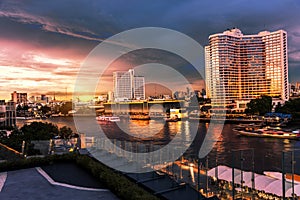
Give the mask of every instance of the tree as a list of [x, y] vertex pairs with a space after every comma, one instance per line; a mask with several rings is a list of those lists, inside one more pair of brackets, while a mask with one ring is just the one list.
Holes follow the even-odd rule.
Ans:
[[68, 112], [72, 110], [73, 105], [72, 102], [66, 102], [60, 107], [59, 111], [63, 114], [65, 115], [69, 113]]
[[0, 142], [20, 152], [21, 152], [22, 148], [22, 143], [23, 141], [27, 142], [25, 147], [27, 155], [33, 155], [41, 153], [38, 150], [34, 149], [34, 144], [30, 141], [37, 140], [47, 140], [51, 139], [56, 136], [60, 135], [62, 138], [66, 139], [70, 138], [73, 134], [71, 128], [65, 126], [59, 129], [58, 128], [57, 126], [51, 123], [35, 122], [30, 123], [32, 124], [27, 125], [27, 124], [23, 126], [20, 130], [16, 129], [12, 131], [12, 132], [8, 137], [5, 132], [0, 132]]
[[40, 109], [41, 113], [44, 115], [50, 112], [51, 110], [51, 108], [46, 105], [44, 107], [43, 105]]
[[296, 118], [300, 118], [300, 100], [299, 98], [297, 99], [290, 99], [289, 101], [285, 102], [286, 103], [282, 106], [278, 106], [278, 109], [277, 107], [276, 112], [286, 113], [291, 114]]
[[24, 125], [21, 129], [21, 130], [24, 135], [26, 141], [29, 140], [29, 141], [34, 140], [48, 140], [59, 134], [59, 131], [57, 126], [51, 123], [33, 122], [29, 125]]
[[25, 116], [27, 114], [29, 107], [28, 105], [23, 105], [23, 106], [19, 104], [16, 108], [17, 115], [20, 116]]
[[59, 129], [59, 135], [62, 136], [60, 137], [64, 139], [68, 139], [72, 136], [73, 132], [72, 129], [66, 126], [63, 126], [63, 127]]
[[261, 96], [261, 97], [256, 99], [252, 99], [247, 105], [247, 108], [245, 112], [250, 114], [265, 115], [267, 113], [272, 111], [272, 98], [268, 96]]
[[0, 138], [4, 138], [7, 137], [7, 132], [3, 130], [0, 130]]

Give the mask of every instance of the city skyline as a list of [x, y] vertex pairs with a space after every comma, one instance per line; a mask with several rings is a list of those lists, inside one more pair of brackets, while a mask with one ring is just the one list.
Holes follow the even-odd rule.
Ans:
[[[188, 35], [204, 46], [208, 44], [210, 35], [235, 27], [241, 29], [244, 34], [257, 33], [264, 30], [271, 31], [282, 29], [287, 31], [288, 40], [289, 82], [300, 81], [300, 27], [295, 19], [300, 17], [299, 13], [300, 3], [296, 1], [273, 1], [271, 6], [268, 2], [253, 1], [250, 6], [246, 1], [231, 1], [223, 5], [217, 1], [191, 1], [173, 3], [156, 1], [152, 2], [138, 2], [126, 3], [121, 1], [107, 2], [101, 2], [91, 1], [83, 5], [76, 1], [72, 1], [73, 10], [69, 9], [70, 2], [66, 1], [62, 2], [45, 2], [33, 1], [29, 2], [5, 1], [0, 2], [0, 25], [1, 29], [0, 38], [0, 99], [9, 100], [11, 92], [15, 91], [33, 94], [43, 94], [60, 96], [65, 96], [67, 87], [67, 92], [70, 96], [79, 67], [89, 53], [98, 43], [115, 34], [133, 28], [149, 26], [163, 27], [173, 29]], [[117, 62], [109, 68], [104, 77], [102, 87], [112, 88], [112, 72], [125, 70], [142, 62], [137, 60], [144, 57], [131, 57]], [[189, 68], [186, 64], [175, 59], [168, 63], [183, 69], [189, 75]], [[146, 61], [162, 61], [160, 57], [152, 54], [152, 59]], [[200, 85], [199, 80], [192, 80], [193, 84]]]

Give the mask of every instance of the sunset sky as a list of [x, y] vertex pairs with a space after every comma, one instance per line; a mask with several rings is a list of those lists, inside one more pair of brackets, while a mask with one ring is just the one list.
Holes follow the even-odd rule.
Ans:
[[[47, 1], [33, 0], [29, 1], [0, 0], [0, 99], [10, 99], [10, 93], [14, 91], [25, 92], [33, 95], [42, 94], [54, 95], [53, 93], [64, 95], [65, 91], [72, 92], [73, 87], [79, 67], [91, 50], [103, 40], [118, 33], [129, 29], [148, 26], [169, 28], [186, 34], [204, 46], [208, 44], [208, 35], [221, 32], [229, 28], [237, 27], [245, 34], [254, 34], [264, 30], [274, 31], [280, 29], [286, 30], [288, 34], [289, 72], [289, 78], [290, 82], [300, 81], [300, 1], [294, 0], [280, 0], [264, 1], [260, 0], [250, 1], [240, 0], [224, 1], [209, 0], [163, 1], [159, 0], [143, 1], [139, 0], [127, 1], [104, 1], [57, 0]], [[112, 69], [118, 70], [123, 69], [122, 62], [118, 62]], [[109, 77], [105, 89], [112, 90]], [[185, 64], [178, 61], [179, 65], [185, 68]], [[141, 62], [133, 61], [133, 66]]]

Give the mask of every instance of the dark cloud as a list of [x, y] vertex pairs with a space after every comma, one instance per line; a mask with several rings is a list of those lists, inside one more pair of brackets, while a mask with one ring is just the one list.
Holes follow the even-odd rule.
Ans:
[[[253, 1], [239, 0], [224, 1], [218, 0], [212, 0], [162, 1], [158, 0], [146, 1], [135, 0], [131, 1], [114, 0], [114, 1], [95, 0], [79, 1], [81, 0], [25, 1], [3, 0], [0, 4], [0, 40], [18, 41], [22, 43], [27, 43], [38, 49], [47, 51], [58, 52], [56, 56], [76, 55], [82, 59], [101, 41], [119, 32], [133, 28], [148, 26], [154, 26], [174, 29], [189, 35], [202, 45], [208, 45], [208, 35], [221, 32], [229, 28], [238, 27], [245, 34], [254, 34], [264, 30], [274, 31], [282, 28], [288, 32], [288, 43], [291, 80], [299, 80], [300, 56], [300, 26], [298, 22], [300, 18], [300, 1], [294, 0]], [[148, 52], [142, 56], [137, 53], [127, 57], [126, 62], [131, 62], [135, 65], [147, 62], [165, 62], [172, 65], [175, 63], [185, 69], [185, 73], [193, 73], [189, 65], [173, 57]], [[38, 67], [35, 63], [28, 67], [48, 70], [58, 68], [49, 64], [40, 64]], [[53, 71], [57, 75], [68, 75], [72, 76], [76, 74], [75, 70], [67, 71]], [[124, 64], [123, 61], [117, 64]], [[111, 67], [110, 72], [115, 68]]]
[[189, 81], [191, 83], [198, 79], [201, 79], [201, 76], [197, 70], [187, 61], [183, 58], [173, 53], [162, 50], [154, 49], [140, 49], [142, 50], [137, 50], [124, 54], [112, 63], [107, 70], [105, 74], [110, 74], [117, 69], [120, 70], [127, 70], [134, 67], [145, 64], [150, 63], [159, 63], [164, 65], [169, 66], [176, 70], [181, 74], [185, 76]]

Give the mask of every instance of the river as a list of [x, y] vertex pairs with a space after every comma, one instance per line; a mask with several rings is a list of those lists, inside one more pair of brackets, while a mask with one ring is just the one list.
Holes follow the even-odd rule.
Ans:
[[[209, 167], [214, 167], [217, 165], [223, 165], [232, 166], [234, 162], [235, 167], [240, 168], [241, 164], [244, 170], [252, 170], [252, 153], [251, 149], [254, 149], [254, 171], [260, 173], [264, 171], [281, 171], [282, 167], [282, 152], [294, 149], [300, 149], [300, 141], [276, 139], [274, 138], [254, 138], [238, 136], [233, 130], [235, 124], [225, 124], [223, 128], [220, 137], [215, 138], [216, 142], [212, 150], [208, 155]], [[145, 143], [150, 142], [154, 144], [161, 144], [165, 145], [174, 139], [176, 135], [180, 135], [180, 138], [186, 141], [193, 141], [187, 150], [185, 156], [191, 159], [197, 157], [200, 148], [210, 123], [196, 123], [197, 128], [194, 139], [193, 132], [194, 132], [195, 122], [185, 121], [167, 123], [161, 120], [140, 121], [130, 120], [122, 120], [118, 124], [100, 124], [101, 128], [108, 138], [120, 140], [139, 140]], [[74, 121], [72, 117], [57, 117], [40, 120], [17, 120], [17, 126], [20, 127], [25, 123], [29, 123], [33, 121], [38, 121], [47, 122], [55, 124], [59, 127], [66, 126], [70, 127], [75, 132], [83, 132], [90, 136], [94, 135], [96, 131], [91, 128], [96, 122], [93, 117], [81, 117], [80, 121], [85, 125], [80, 127], [81, 130], [77, 130]], [[300, 152], [295, 150], [295, 159], [296, 161], [295, 172], [300, 175]], [[285, 170], [290, 172], [291, 166], [291, 153], [287, 152], [285, 159]], [[240, 158], [241, 154], [239, 150], [243, 150], [242, 163]]]

